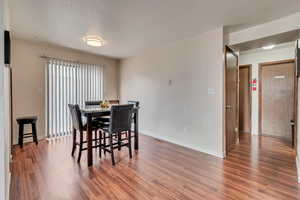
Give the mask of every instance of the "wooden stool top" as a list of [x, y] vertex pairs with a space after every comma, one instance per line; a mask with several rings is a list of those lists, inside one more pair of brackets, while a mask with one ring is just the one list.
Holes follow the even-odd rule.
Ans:
[[16, 120], [18, 123], [19, 124], [35, 123], [37, 120], [37, 116], [28, 116], [24, 117], [21, 117], [16, 119]]

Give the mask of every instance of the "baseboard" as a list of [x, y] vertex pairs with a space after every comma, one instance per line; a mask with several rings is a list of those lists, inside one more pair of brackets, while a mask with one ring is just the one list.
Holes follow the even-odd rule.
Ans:
[[300, 183], [300, 165], [298, 155], [296, 157], [296, 166], [298, 179], [298, 183]]
[[8, 175], [8, 181], [6, 189], [6, 200], [10, 200], [10, 193], [11, 179], [11, 172], [9, 172]]
[[140, 131], [141, 134], [149, 136], [156, 139], [178, 145], [179, 146], [180, 146], [197, 151], [203, 153], [207, 154], [220, 158], [225, 158], [223, 151], [222, 154], [219, 154], [215, 152], [212, 152], [208, 151], [198, 148], [192, 146], [179, 143], [173, 140], [167, 139], [168, 138], [159, 137], [155, 135], [151, 134], [151, 132], [149, 131]]

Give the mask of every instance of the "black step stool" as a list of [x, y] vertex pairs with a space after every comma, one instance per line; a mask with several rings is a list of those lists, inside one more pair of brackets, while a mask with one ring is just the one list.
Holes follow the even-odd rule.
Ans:
[[[35, 116], [28, 116], [30, 117], [26, 117], [18, 118], [16, 119], [19, 126], [19, 137], [18, 142], [21, 148], [23, 147], [23, 138], [26, 138], [33, 137], [33, 141], [38, 145], [37, 135], [36, 126], [37, 117]], [[32, 128], [32, 133], [25, 133], [24, 135], [24, 125], [27, 124], [31, 124]]]

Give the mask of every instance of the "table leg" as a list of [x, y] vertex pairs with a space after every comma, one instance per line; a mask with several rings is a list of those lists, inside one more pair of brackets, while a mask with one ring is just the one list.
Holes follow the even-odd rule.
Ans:
[[138, 121], [139, 116], [138, 113], [138, 109], [135, 114], [134, 123], [134, 137], [135, 135], [134, 140], [134, 149], [137, 150], [139, 149], [139, 136], [138, 123], [139, 119]]
[[92, 118], [91, 116], [87, 116], [87, 158], [88, 166], [94, 165], [93, 164], [93, 159], [92, 142]]

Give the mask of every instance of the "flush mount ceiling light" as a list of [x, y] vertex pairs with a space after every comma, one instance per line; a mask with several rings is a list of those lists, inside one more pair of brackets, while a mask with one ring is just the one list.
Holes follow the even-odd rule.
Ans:
[[274, 45], [270, 45], [262, 47], [264, 50], [269, 50], [274, 48], [276, 46]]
[[106, 44], [105, 40], [101, 37], [96, 35], [90, 35], [85, 37], [84, 36], [83, 41], [85, 41], [87, 45], [95, 47], [100, 47]]

